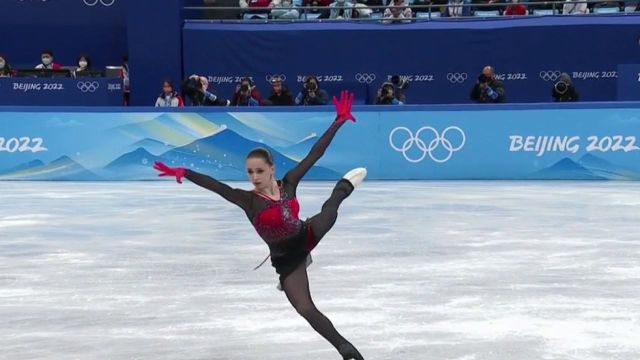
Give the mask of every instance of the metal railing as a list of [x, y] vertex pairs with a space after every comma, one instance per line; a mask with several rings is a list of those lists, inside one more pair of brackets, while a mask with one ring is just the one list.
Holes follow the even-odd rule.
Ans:
[[[340, 8], [325, 6], [258, 7], [220, 6], [187, 6], [183, 8], [185, 20], [192, 20], [224, 22], [232, 21], [257, 22], [342, 22], [347, 21], [362, 22], [398, 20], [401, 22], [433, 20], [442, 18], [447, 19], [512, 18], [532, 16], [545, 16], [562, 15], [564, 6], [568, 4], [586, 4], [588, 9], [586, 14], [572, 14], [573, 16], [600, 15], [640, 15], [638, 4], [631, 12], [625, 5], [628, 1], [590, 0], [579, 0], [577, 1], [533, 1], [513, 3], [473, 4], [469, 3], [453, 4], [438, 4], [420, 5], [408, 4], [404, 6], [378, 6], [354, 7], [355, 3], [342, 8], [354, 11], [365, 9], [370, 9], [373, 16], [365, 17], [354, 17], [346, 19], [332, 19], [327, 17], [331, 11]], [[413, 13], [413, 18], [387, 19], [383, 18], [381, 14], [388, 8], [396, 8], [400, 9], [411, 8]], [[279, 19], [270, 17], [273, 10], [297, 10], [299, 14], [298, 18]], [[526, 9], [526, 15], [503, 15], [506, 9], [515, 5], [524, 5]], [[468, 9], [459, 13], [466, 13], [466, 15], [448, 16], [449, 8]], [[217, 17], [216, 13], [220, 14], [225, 13], [236, 16]], [[195, 12], [198, 16], [192, 17]], [[318, 17], [319, 13], [325, 16]]]

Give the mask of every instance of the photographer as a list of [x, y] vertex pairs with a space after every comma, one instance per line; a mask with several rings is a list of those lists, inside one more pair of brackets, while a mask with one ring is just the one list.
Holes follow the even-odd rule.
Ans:
[[395, 91], [395, 87], [393, 83], [389, 82], [382, 83], [381, 89], [378, 89], [377, 96], [375, 104], [380, 105], [403, 105], [404, 103], [397, 98], [397, 94]]
[[264, 101], [264, 105], [285, 106], [294, 105], [294, 99], [292, 94], [289, 90], [280, 77], [273, 77], [270, 82], [272, 86], [272, 90], [268, 99]]
[[405, 90], [409, 87], [409, 83], [398, 75], [394, 75], [389, 78], [389, 82], [393, 85], [394, 95], [395, 93], [395, 98], [403, 104], [406, 104], [406, 98], [404, 90]]
[[554, 85], [552, 91], [552, 96], [555, 102], [575, 102], [579, 100], [578, 94], [573, 84], [572, 85], [571, 77], [566, 73], [562, 73], [557, 81]]
[[329, 96], [325, 90], [319, 88], [319, 84], [318, 80], [315, 76], [311, 75], [306, 77], [304, 83], [302, 91], [297, 95], [295, 101], [296, 105], [327, 105]]
[[209, 82], [207, 78], [203, 76], [199, 76], [194, 74], [185, 80], [182, 85], [182, 91], [184, 98], [189, 100], [192, 106], [228, 106], [231, 101], [220, 98], [216, 95], [208, 91]]
[[470, 96], [471, 99], [479, 103], [499, 103], [505, 101], [505, 91], [502, 83], [495, 79], [494, 69], [490, 66], [486, 66], [483, 70], [472, 90]]
[[244, 77], [236, 87], [236, 91], [233, 96], [231, 101], [231, 105], [236, 106], [259, 106], [261, 102], [261, 96], [258, 90], [253, 84], [252, 80], [248, 77]]

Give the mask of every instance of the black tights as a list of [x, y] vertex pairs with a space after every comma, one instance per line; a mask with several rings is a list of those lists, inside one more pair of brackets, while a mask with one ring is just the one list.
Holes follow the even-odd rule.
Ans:
[[[313, 303], [310, 292], [308, 279], [305, 262], [302, 262], [295, 270], [283, 279], [282, 284], [283, 289], [289, 301], [299, 314], [306, 319], [313, 328], [317, 332], [327, 340], [337, 349], [348, 341], [339, 334], [329, 319], [320, 312]], [[346, 180], [343, 179], [338, 182], [334, 188], [330, 198], [323, 204], [321, 212], [309, 219], [311, 224], [316, 242], [318, 242], [331, 228], [334, 225], [337, 218], [337, 211], [339, 206], [344, 199], [348, 197], [353, 190], [353, 186]]]

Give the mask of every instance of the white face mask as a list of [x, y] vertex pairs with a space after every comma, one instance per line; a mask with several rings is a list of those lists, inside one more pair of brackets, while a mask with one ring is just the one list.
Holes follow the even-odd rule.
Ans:
[[5, 65], [6, 65], [5, 61], [0, 61], [0, 69], [4, 69]]
[[88, 64], [87, 61], [79, 61], [79, 67], [82, 68], [86, 68]]
[[52, 62], [52, 58], [48, 57], [42, 57], [42, 59], [41, 59], [43, 64], [46, 65], [50, 65]]

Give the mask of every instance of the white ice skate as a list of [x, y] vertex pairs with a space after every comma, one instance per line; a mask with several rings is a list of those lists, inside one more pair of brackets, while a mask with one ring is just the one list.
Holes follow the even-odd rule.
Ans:
[[355, 188], [356, 187], [363, 181], [367, 174], [367, 172], [366, 168], [360, 167], [361, 168], [356, 168], [351, 170], [344, 175], [343, 178], [349, 181], [354, 187]]

